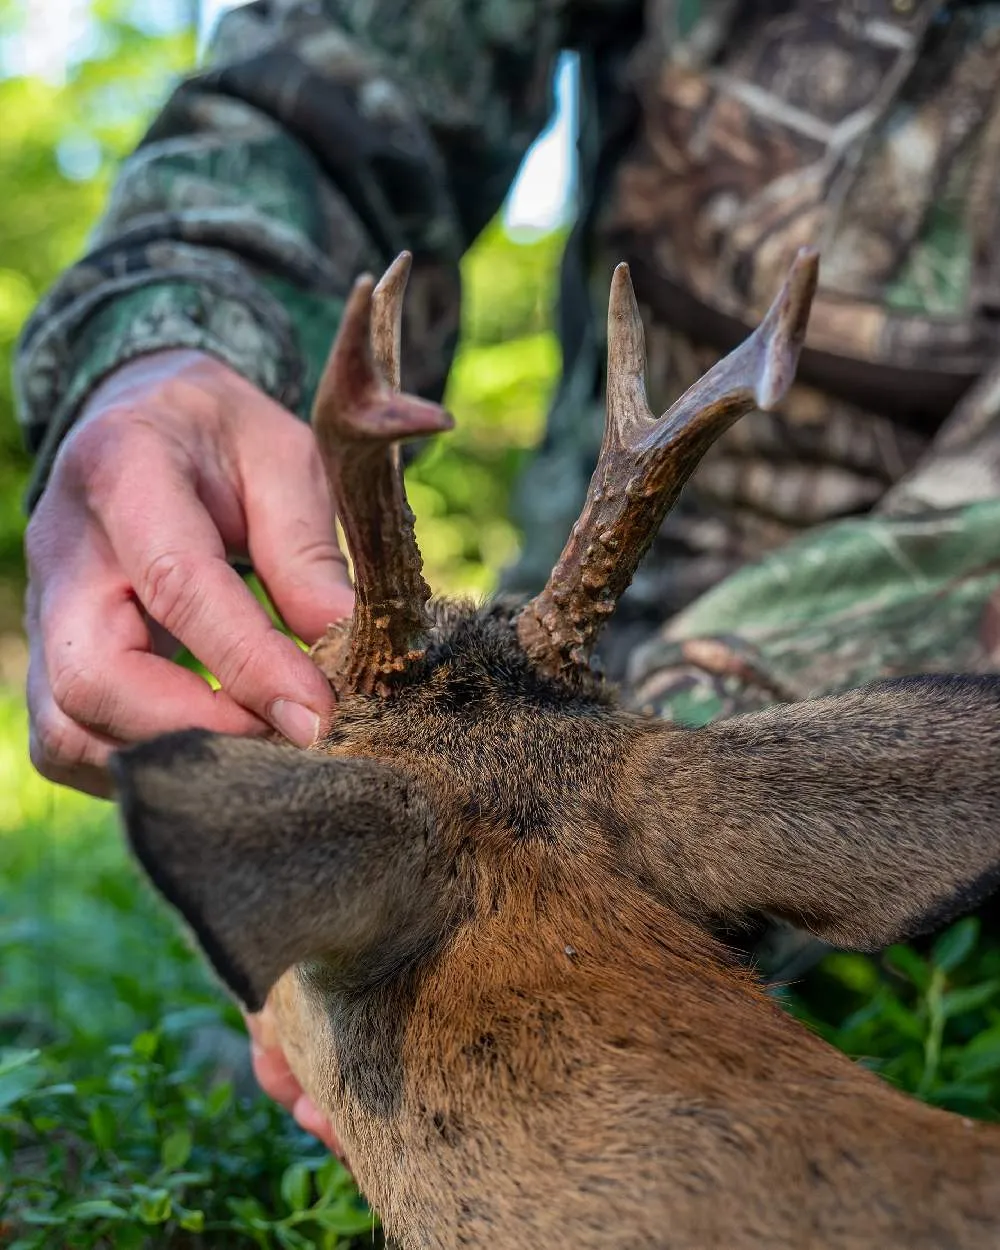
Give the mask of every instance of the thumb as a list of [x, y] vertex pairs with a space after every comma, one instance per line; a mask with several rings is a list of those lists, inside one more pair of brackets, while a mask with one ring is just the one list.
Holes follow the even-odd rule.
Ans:
[[244, 494], [248, 552], [256, 572], [286, 625], [308, 644], [321, 637], [329, 624], [350, 615], [355, 601], [346, 561], [337, 544], [333, 506], [327, 481], [312, 432], [291, 415], [280, 412], [281, 424], [271, 429], [267, 438], [255, 437], [243, 448]]

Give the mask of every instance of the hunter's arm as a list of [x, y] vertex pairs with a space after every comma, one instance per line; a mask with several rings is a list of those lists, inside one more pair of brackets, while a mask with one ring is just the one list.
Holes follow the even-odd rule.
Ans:
[[28, 503], [37, 500], [56, 449], [83, 401], [102, 377], [132, 358], [161, 348], [191, 347], [216, 355], [284, 406], [304, 414], [351, 281], [361, 268], [381, 269], [403, 246], [414, 252], [411, 388], [430, 395], [442, 390], [458, 327], [460, 255], [500, 205], [523, 156], [551, 113], [554, 57], [571, 36], [567, 5], [500, 3], [454, 6], [448, 0], [298, 3], [248, 4], [223, 18], [206, 67], [180, 84], [132, 156], [125, 161], [90, 250], [48, 293], [23, 331], [16, 362], [18, 405], [28, 447], [39, 457]]

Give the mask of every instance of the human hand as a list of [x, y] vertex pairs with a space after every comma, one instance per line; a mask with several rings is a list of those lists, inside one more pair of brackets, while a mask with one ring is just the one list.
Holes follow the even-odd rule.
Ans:
[[[28, 689], [32, 762], [45, 777], [95, 795], [110, 795], [107, 756], [127, 743], [193, 725], [231, 734], [259, 734], [271, 726], [302, 747], [314, 741], [333, 704], [329, 684], [309, 658], [276, 628], [226, 558], [246, 554], [286, 624], [307, 643], [316, 640], [331, 621], [350, 613], [353, 601], [346, 563], [337, 547], [328, 484], [309, 428], [218, 360], [196, 351], [177, 350], [143, 356], [114, 372], [95, 390], [60, 450], [25, 537], [29, 580], [26, 613], [30, 650]], [[219, 692], [168, 658], [180, 641], [222, 683]]]
[[329, 1120], [306, 1095], [291, 1071], [279, 1044], [271, 1011], [267, 1006], [258, 1014], [244, 1016], [251, 1038], [251, 1052], [255, 1077], [265, 1093], [292, 1114], [299, 1126], [320, 1140], [333, 1153], [346, 1163], [342, 1146]]

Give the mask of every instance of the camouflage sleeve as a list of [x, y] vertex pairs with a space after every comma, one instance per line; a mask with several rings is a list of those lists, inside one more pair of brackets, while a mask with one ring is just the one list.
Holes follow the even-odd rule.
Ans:
[[881, 679], [930, 672], [982, 672], [1000, 669], [1000, 363], [973, 386], [940, 431], [924, 458], [883, 497], [874, 513], [818, 528], [720, 583], [669, 622], [631, 656], [630, 681], [638, 705], [682, 724], [697, 725], [771, 704], [831, 694]]
[[459, 322], [458, 258], [497, 209], [525, 152], [551, 113], [553, 60], [565, 41], [566, 4], [556, 2], [425, 0], [257, 0], [223, 18], [206, 69], [181, 83], [133, 155], [125, 162], [89, 253], [51, 288], [23, 330], [15, 365], [19, 417], [38, 466], [29, 490], [29, 507], [37, 499], [56, 448], [86, 396], [104, 375], [138, 355], [162, 348], [193, 347], [215, 354], [289, 409], [304, 413], [351, 280], [362, 268], [379, 268], [405, 245], [416, 254], [409, 305], [417, 309], [404, 367], [408, 386], [425, 394], [441, 392]]

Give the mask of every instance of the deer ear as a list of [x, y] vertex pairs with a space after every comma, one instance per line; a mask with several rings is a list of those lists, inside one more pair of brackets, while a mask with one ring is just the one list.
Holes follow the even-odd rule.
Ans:
[[423, 925], [434, 915], [433, 893], [426, 885], [435, 828], [431, 812], [412, 784], [383, 764], [360, 758], [332, 758], [266, 742], [189, 731], [162, 737], [117, 754], [111, 761], [125, 828], [132, 849], [157, 890], [184, 916], [219, 976], [250, 1011], [261, 1009], [270, 987], [287, 968], [307, 958], [321, 957], [342, 968], [374, 951], [386, 958], [386, 945], [407, 940], [407, 921], [420, 897]]
[[655, 795], [640, 817], [640, 857], [663, 889], [688, 911], [733, 920], [752, 912], [771, 912], [835, 945], [870, 950], [929, 930], [970, 909], [1000, 885], [1000, 677], [924, 677], [885, 682], [835, 697], [785, 706], [715, 724], [700, 732], [651, 734], [638, 782]]

